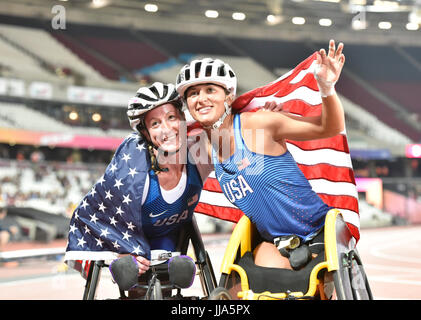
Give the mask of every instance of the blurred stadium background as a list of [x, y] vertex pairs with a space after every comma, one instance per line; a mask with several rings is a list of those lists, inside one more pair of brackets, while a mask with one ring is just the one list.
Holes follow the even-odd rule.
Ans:
[[[421, 223], [421, 35], [421, 2], [417, 0], [212, 0], [191, 1], [187, 0], [15, 0], [0, 2], [0, 203], [8, 207], [8, 215], [0, 223], [4, 226], [17, 225], [19, 230], [0, 254], [2, 265], [21, 263], [25, 257], [54, 255], [65, 247], [70, 217], [74, 208], [102, 174], [116, 147], [130, 131], [125, 112], [128, 100], [140, 86], [156, 81], [173, 82], [178, 71], [187, 61], [202, 56], [219, 57], [231, 64], [239, 77], [239, 94], [271, 81], [288, 71], [321, 47], [326, 47], [330, 38], [345, 43], [346, 64], [336, 88], [344, 104], [348, 138], [360, 199], [361, 228], [409, 226]], [[230, 231], [231, 225], [198, 214], [199, 225], [204, 235]]]

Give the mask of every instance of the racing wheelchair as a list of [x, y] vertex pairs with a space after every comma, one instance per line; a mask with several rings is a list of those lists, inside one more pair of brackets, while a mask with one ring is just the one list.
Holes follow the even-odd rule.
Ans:
[[[191, 300], [206, 299], [215, 288], [217, 284], [213, 268], [208, 254], [205, 248], [195, 217], [193, 216], [192, 220], [184, 225], [180, 233], [178, 242], [176, 252], [161, 252], [156, 259], [159, 264], [152, 265], [148, 271], [137, 278], [138, 283], [134, 286], [145, 295], [130, 297], [129, 290], [123, 289], [118, 282], [119, 299], [160, 300], [164, 299]], [[191, 243], [193, 251], [193, 257], [188, 259], [195, 265], [191, 281], [198, 275], [203, 293], [203, 297], [186, 297], [181, 294], [181, 290], [189, 287], [191, 283], [185, 285], [179, 283], [186, 283], [186, 279], [177, 280], [177, 273], [184, 272], [186, 265], [179, 265], [171, 269], [168, 263], [172, 257], [187, 257], [187, 252]], [[107, 267], [111, 265], [102, 260], [91, 262], [88, 273], [83, 296], [83, 300], [91, 300], [95, 299], [97, 289], [101, 274], [102, 268]], [[175, 296], [171, 296], [173, 289], [177, 292]]]
[[366, 274], [356, 248], [356, 243], [349, 230], [339, 210], [331, 209], [327, 214], [324, 229], [324, 247], [319, 254], [308, 262], [305, 266], [298, 270], [294, 270], [264, 267], [254, 264], [252, 251], [262, 240], [256, 228], [245, 215], [240, 219], [231, 236], [222, 261], [219, 286], [211, 293], [209, 300], [229, 300], [233, 299], [254, 300], [293, 300], [314, 299], [327, 300], [331, 299], [346, 300], [369, 300], [373, 299]]

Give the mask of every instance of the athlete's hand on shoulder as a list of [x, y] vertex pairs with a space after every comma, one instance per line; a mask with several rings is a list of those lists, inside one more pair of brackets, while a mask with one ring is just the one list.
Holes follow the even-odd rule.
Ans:
[[277, 103], [274, 101], [269, 101], [265, 103], [265, 104], [262, 108], [262, 110], [266, 111], [279, 112], [283, 111], [283, 103]]

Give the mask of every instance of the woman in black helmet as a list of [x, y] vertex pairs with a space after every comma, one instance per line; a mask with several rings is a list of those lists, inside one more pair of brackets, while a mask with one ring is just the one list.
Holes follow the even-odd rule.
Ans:
[[157, 82], [148, 87], [141, 87], [129, 101], [127, 113], [131, 126], [136, 132], [127, 137], [118, 148], [104, 175], [77, 207], [70, 223], [69, 242], [66, 252], [65, 260], [103, 260], [113, 259], [129, 254], [135, 256], [139, 267], [139, 274], [146, 272], [149, 268], [151, 258], [155, 250], [175, 251], [179, 233], [185, 223], [191, 220], [195, 207], [199, 200], [204, 181], [213, 168], [209, 161], [197, 165], [192, 162], [187, 145], [185, 119], [180, 99], [174, 85]]
[[[66, 251], [65, 260], [111, 260], [127, 254], [133, 255], [137, 259], [140, 275], [148, 270], [155, 250], [175, 251], [176, 242], [180, 231], [185, 223], [191, 220], [195, 208], [199, 200], [204, 181], [214, 168], [205, 151], [201, 155], [194, 151], [200, 150], [200, 144], [205, 144], [205, 139], [191, 141], [187, 138], [185, 120], [181, 102], [174, 85], [156, 82], [150, 86], [140, 88], [134, 97], [129, 100], [127, 114], [131, 127], [136, 131], [125, 139], [117, 149], [104, 174], [75, 210], [70, 223], [69, 241]], [[276, 105], [267, 108], [276, 110]]]
[[[132, 128], [142, 136], [147, 145], [151, 161], [151, 168], [146, 178], [142, 201], [142, 224], [144, 232], [150, 243], [152, 249], [164, 249], [170, 251], [174, 251], [179, 232], [185, 222], [190, 220], [200, 196], [204, 181], [212, 169], [210, 165], [199, 167], [188, 161], [187, 153], [185, 117], [182, 111], [182, 103], [173, 84], [164, 84], [156, 82], [152, 86], [140, 88], [134, 98], [130, 99], [127, 113]], [[147, 268], [147, 263], [143, 257], [137, 260]]]

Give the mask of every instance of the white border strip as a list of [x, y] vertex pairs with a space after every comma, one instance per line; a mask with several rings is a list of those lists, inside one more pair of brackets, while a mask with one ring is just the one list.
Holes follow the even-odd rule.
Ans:
[[298, 164], [309, 165], [313, 165], [325, 163], [340, 167], [345, 167], [352, 168], [352, 164], [350, 155], [348, 153], [340, 151], [330, 149], [308, 150], [303, 150], [294, 145], [290, 143], [287, 143], [287, 147], [290, 152], [295, 160]]
[[309, 180], [310, 185], [311, 183], [312, 188], [315, 192], [319, 194], [338, 195], [338, 196], [342, 195], [351, 196], [358, 199], [358, 192], [356, 187], [353, 183], [345, 182], [334, 182], [324, 179], [313, 179]]
[[284, 103], [291, 100], [301, 100], [308, 104], [312, 106], [316, 106], [322, 103], [321, 95], [319, 91], [315, 91], [305, 86], [303, 86], [296, 89], [290, 93], [282, 97], [276, 97], [277, 92], [272, 95], [264, 97], [257, 97], [253, 98], [251, 102], [242, 110], [247, 111], [258, 107], [262, 107], [265, 103], [273, 101], [277, 103]]
[[204, 190], [203, 189], [199, 201], [206, 204], [215, 205], [232, 208], [238, 208], [233, 204], [226, 198], [224, 193], [215, 192]]
[[69, 251], [65, 253], [64, 261], [71, 260], [113, 260], [119, 257], [119, 254], [115, 252], [109, 251], [97, 251], [99, 252], [91, 251]]
[[64, 247], [62, 248], [54, 248], [40, 249], [36, 249], [20, 250], [10, 251], [0, 252], [0, 260], [3, 259], [15, 259], [20, 258], [33, 257], [49, 255], [58, 255], [63, 254], [65, 253], [65, 249]]
[[350, 210], [344, 209], [339, 209], [343, 217], [344, 221], [349, 223], [360, 229], [360, 220], [359, 215], [355, 212]]

